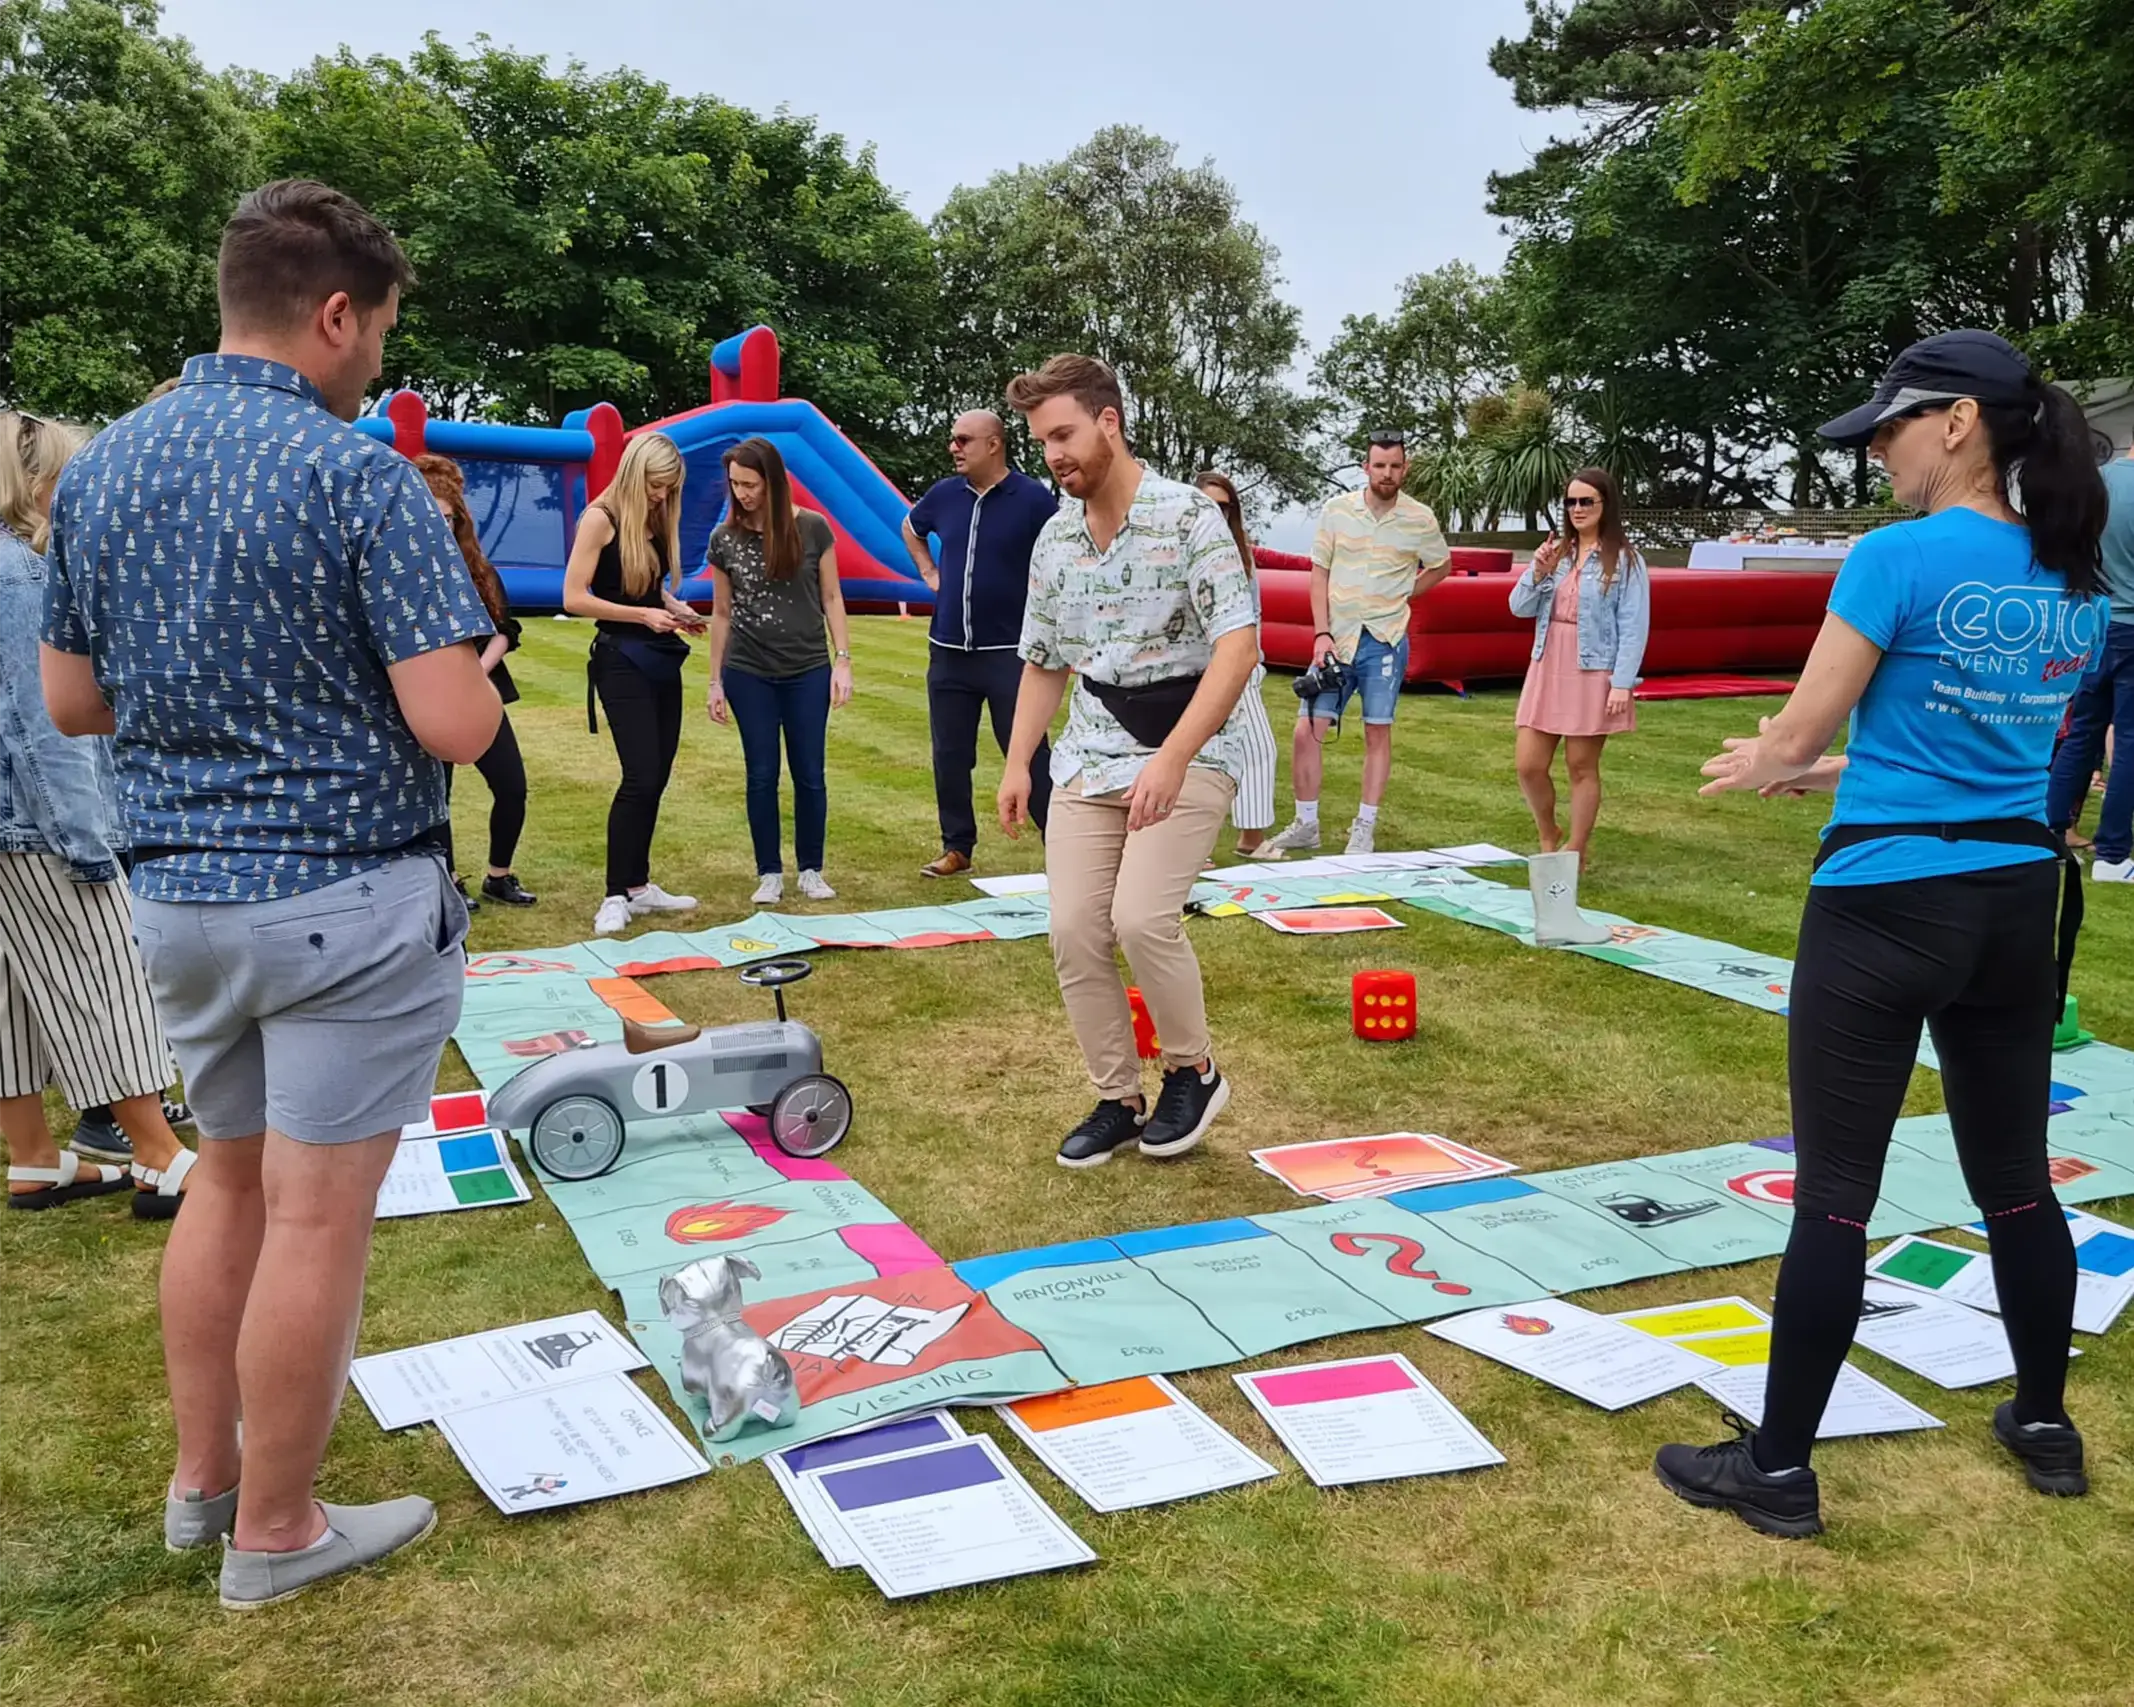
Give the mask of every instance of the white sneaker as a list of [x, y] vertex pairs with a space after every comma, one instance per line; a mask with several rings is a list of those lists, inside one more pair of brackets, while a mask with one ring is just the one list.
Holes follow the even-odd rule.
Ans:
[[759, 906], [777, 904], [783, 897], [783, 875], [781, 871], [762, 875], [752, 898], [752, 903]]
[[631, 914], [637, 916], [661, 912], [682, 912], [694, 910], [699, 905], [695, 897], [670, 895], [655, 884], [649, 883], [627, 899]]
[[799, 872], [797, 881], [800, 892], [806, 898], [818, 901], [836, 899], [836, 892], [825, 880], [819, 870], [806, 869]]
[[1253, 858], [1261, 860], [1279, 860], [1289, 853], [1297, 851], [1316, 851], [1320, 845], [1320, 830], [1316, 820], [1308, 822], [1297, 817], [1285, 829], [1261, 844]]
[[609, 936], [619, 934], [629, 927], [633, 914], [628, 900], [624, 896], [610, 895], [605, 898], [596, 912], [594, 930], [596, 935]]
[[2134, 883], [2134, 857], [2113, 863], [2100, 860], [2093, 861], [2090, 870], [2091, 881], [2099, 883]]
[[1358, 855], [1374, 853], [1375, 823], [1367, 824], [1359, 820], [1351, 823], [1345, 847], [1345, 855]]

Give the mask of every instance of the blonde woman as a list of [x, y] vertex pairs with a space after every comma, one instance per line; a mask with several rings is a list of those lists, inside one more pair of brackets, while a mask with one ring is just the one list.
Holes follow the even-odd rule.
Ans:
[[77, 1109], [107, 1104], [133, 1146], [134, 1213], [155, 1220], [175, 1215], [194, 1155], [179, 1144], [164, 1113], [169, 1053], [131, 937], [131, 910], [121, 875], [121, 853], [129, 840], [120, 825], [112, 764], [102, 740], [60, 735], [42, 701], [39, 659], [52, 493], [62, 467], [86, 439], [77, 429], [18, 413], [0, 412], [0, 1134], [6, 1140], [8, 1208], [35, 1210], [127, 1189], [127, 1173], [58, 1150], [43, 1112], [43, 1089], [54, 1077]]
[[673, 590], [679, 583], [679, 504], [686, 468], [673, 441], [655, 432], [632, 439], [611, 483], [583, 514], [565, 571], [564, 608], [571, 615], [595, 619], [597, 630], [588, 663], [588, 718], [596, 694], [605, 713], [623, 774], [607, 818], [606, 893], [594, 920], [597, 935], [617, 934], [639, 915], [693, 910], [695, 898], [670, 894], [649, 880], [650, 851], [662, 798], [677, 753], [683, 718], [682, 671], [690, 650], [683, 634], [701, 632], [706, 624]]

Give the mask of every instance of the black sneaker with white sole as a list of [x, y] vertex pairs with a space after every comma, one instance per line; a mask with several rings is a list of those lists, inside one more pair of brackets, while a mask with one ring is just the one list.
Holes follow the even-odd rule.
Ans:
[[2013, 1400], [1999, 1404], [1992, 1422], [1996, 1438], [2022, 1462], [2030, 1487], [2041, 1493], [2058, 1497], [2076, 1497], [2088, 1493], [2082, 1436], [2071, 1424], [2024, 1424], [2017, 1422]]
[[110, 1109], [107, 1105], [83, 1111], [68, 1147], [80, 1155], [95, 1160], [123, 1165], [133, 1160], [133, 1150], [130, 1140], [116, 1122]]
[[1758, 1468], [1753, 1455], [1754, 1432], [1736, 1418], [1728, 1419], [1742, 1431], [1737, 1438], [1701, 1449], [1679, 1444], [1663, 1446], [1655, 1458], [1655, 1475], [1673, 1494], [1696, 1506], [1729, 1511], [1761, 1533], [1788, 1539], [1808, 1538], [1822, 1533], [1817, 1475], [1810, 1466], [1774, 1473]]
[[1055, 1158], [1060, 1165], [1073, 1168], [1086, 1168], [1102, 1165], [1118, 1150], [1134, 1142], [1141, 1135], [1147, 1116], [1126, 1102], [1106, 1098], [1061, 1143]]
[[1139, 1147], [1144, 1155], [1163, 1159], [1183, 1155], [1196, 1146], [1229, 1099], [1229, 1087], [1211, 1059], [1205, 1072], [1191, 1066], [1166, 1070], [1163, 1087], [1153, 1113], [1141, 1135]]

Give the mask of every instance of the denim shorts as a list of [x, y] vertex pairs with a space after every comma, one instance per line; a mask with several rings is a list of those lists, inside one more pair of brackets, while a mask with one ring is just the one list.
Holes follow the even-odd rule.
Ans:
[[241, 1139], [270, 1129], [307, 1144], [339, 1144], [393, 1132], [426, 1116], [444, 1046], [458, 1021], [464, 992], [467, 911], [441, 858], [421, 853], [318, 889], [270, 901], [210, 903], [134, 902], [134, 931], [155, 1003], [184, 1076], [186, 1096], [203, 1139]]
[[1361, 697], [1363, 722], [1367, 725], [1391, 725], [1395, 720], [1397, 704], [1404, 680], [1410, 651], [1409, 639], [1405, 632], [1397, 644], [1390, 647], [1367, 631], [1360, 633], [1353, 660], [1344, 668], [1341, 689], [1318, 694], [1299, 715], [1334, 722], [1352, 697]]

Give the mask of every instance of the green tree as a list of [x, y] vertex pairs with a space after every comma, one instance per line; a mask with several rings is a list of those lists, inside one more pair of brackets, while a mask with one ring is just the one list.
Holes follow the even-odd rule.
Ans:
[[184, 41], [159, 36], [153, 0], [0, 0], [0, 396], [30, 409], [97, 420], [129, 409], [187, 356], [215, 344], [215, 259], [221, 224], [257, 173], [254, 130], [235, 90], [203, 70]]
[[996, 403], [1011, 376], [1064, 349], [1095, 355], [1115, 368], [1128, 398], [1128, 430], [1136, 452], [1162, 472], [1182, 479], [1207, 463], [1223, 465], [1246, 488], [1290, 499], [1322, 495], [1328, 484], [1308, 451], [1322, 406], [1289, 386], [1286, 376], [1303, 347], [1299, 312], [1280, 297], [1277, 253], [1240, 214], [1236, 192], [1210, 165], [1180, 166], [1173, 144], [1128, 126], [1103, 130], [1062, 161], [1001, 174], [952, 194], [932, 225], [948, 316], [934, 367], [941, 407]]
[[1338, 332], [1313, 365], [1314, 384], [1329, 404], [1333, 428], [1348, 450], [1360, 457], [1370, 431], [1394, 426], [1427, 443], [1449, 441], [1459, 433], [1466, 409], [1479, 395], [1506, 382], [1511, 365], [1510, 306], [1495, 278], [1483, 276], [1467, 263], [1455, 262], [1404, 281], [1397, 306], [1390, 317], [1372, 313], [1345, 316]]
[[544, 422], [603, 398], [638, 420], [704, 404], [711, 344], [760, 320], [780, 332], [788, 390], [821, 406], [894, 478], [915, 479], [930, 466], [932, 431], [921, 434], [915, 383], [936, 344], [937, 289], [927, 233], [880, 180], [871, 155], [791, 114], [760, 117], [712, 97], [682, 98], [634, 72], [593, 73], [479, 41], [465, 54], [430, 36], [409, 60], [324, 58], [274, 91], [264, 127], [272, 169], [321, 176], [362, 199], [400, 234], [421, 277], [388, 355], [388, 382], [420, 387], [451, 411]]

